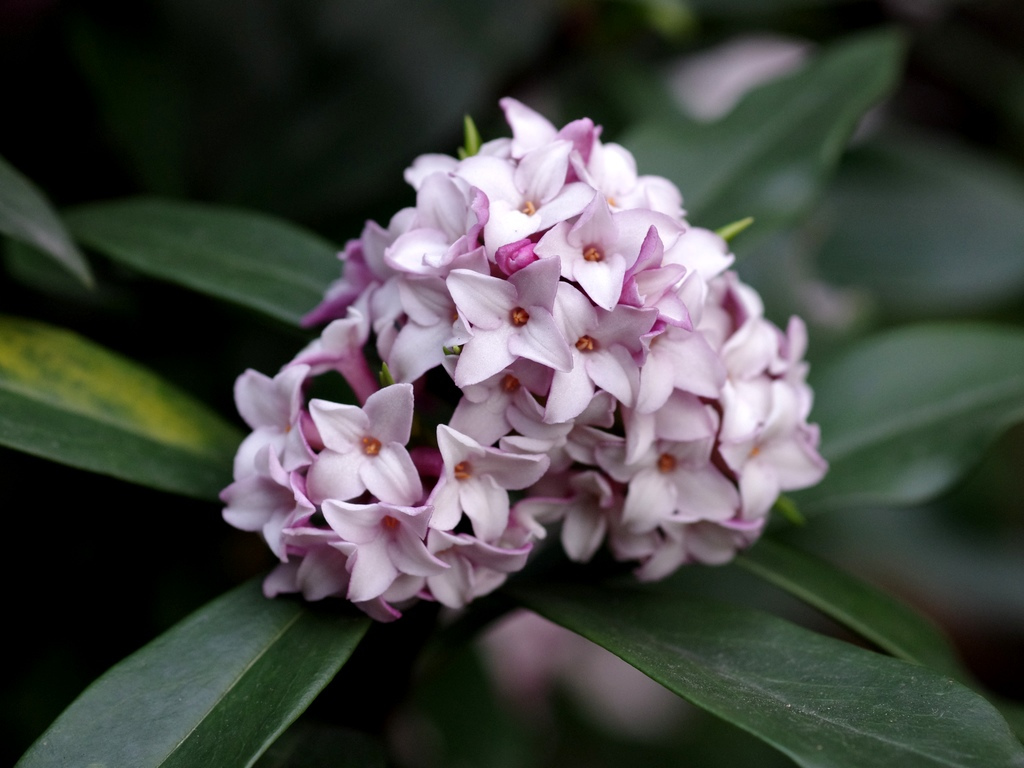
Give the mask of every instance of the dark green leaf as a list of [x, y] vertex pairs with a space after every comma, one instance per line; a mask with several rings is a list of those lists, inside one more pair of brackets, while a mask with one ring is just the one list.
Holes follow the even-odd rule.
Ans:
[[808, 603], [897, 658], [923, 665], [965, 682], [966, 674], [948, 640], [932, 622], [883, 592], [819, 559], [768, 539], [764, 539], [736, 560], [739, 565]]
[[0, 316], [0, 444], [48, 459], [160, 489], [211, 499], [230, 481], [232, 457], [242, 435], [199, 402], [176, 389], [152, 373], [68, 331], [27, 320]]
[[[982, 468], [938, 506], [903, 509], [861, 509], [854, 515], [832, 515], [818, 518], [806, 529], [790, 533], [800, 542], [852, 572], [885, 577], [886, 583], [940, 611], [944, 623], [964, 633], [965, 628], [994, 627], [1010, 636], [1024, 631], [1024, 596], [1019, 587], [1024, 581], [1024, 563], [1012, 537], [993, 532], [990, 536], [965, 535], [965, 528], [984, 514], [984, 493], [978, 485], [994, 486], [992, 475]], [[859, 631], [855, 622], [847, 622], [845, 616], [856, 611], [842, 589], [833, 588], [834, 576], [785, 565], [771, 579], [798, 597], [802, 591], [815, 591], [814, 604], [834, 618]], [[906, 618], [907, 626], [892, 626], [899, 623], [899, 612], [862, 602], [863, 611], [854, 621], [873, 624], [874, 641], [891, 653], [926, 658], [899, 638], [916, 624], [912, 617]], [[979, 686], [966, 672], [941, 665], [941, 639], [928, 654], [929, 665], [947, 672], [982, 692], [1000, 711], [1018, 737], [1024, 740], [1024, 705], [1003, 698]], [[920, 641], [927, 641], [927, 627], [916, 635]], [[755, 556], [765, 540], [749, 552]], [[737, 558], [739, 566], [748, 566], [744, 558]]]
[[93, 285], [93, 278], [88, 263], [73, 243], [56, 213], [42, 193], [27, 179], [0, 156], [0, 232], [20, 241], [33, 246], [52, 257], [87, 286]]
[[865, 288], [893, 313], [967, 311], [1014, 299], [1024, 288], [1024, 177], [982, 154], [914, 134], [874, 142], [853, 152], [843, 166], [819, 215], [819, 228], [828, 233], [817, 262], [823, 276], [833, 282]]
[[304, 723], [300, 721], [293, 725], [273, 743], [256, 763], [254, 768], [315, 768], [326, 765], [332, 768], [387, 768], [387, 757], [383, 745], [369, 735], [351, 729], [317, 723]]
[[68, 212], [66, 220], [76, 239], [110, 257], [145, 273], [233, 302], [294, 324], [319, 303], [329, 283], [341, 274], [334, 246], [316, 236], [284, 221], [253, 212], [208, 205], [144, 198], [89, 205]]
[[866, 504], [907, 504], [923, 501], [947, 489], [980, 459], [982, 451], [1003, 429], [1024, 417], [1024, 331], [980, 324], [906, 326], [862, 342], [827, 366], [811, 372], [816, 398], [812, 418], [820, 424], [822, 436], [821, 452], [830, 463], [830, 471], [819, 486], [792, 494], [804, 512]]
[[21, 284], [32, 288], [52, 298], [68, 299], [82, 303], [97, 302], [97, 295], [106, 287], [102, 284], [87, 287], [79, 279], [54, 259], [41, 252], [37, 247], [9, 238], [3, 245], [3, 265], [8, 275]]
[[751, 215], [757, 220], [755, 230], [764, 234], [771, 227], [791, 221], [814, 201], [824, 176], [835, 166], [860, 116], [894, 87], [904, 49], [899, 35], [876, 31], [829, 47], [797, 73], [764, 86], [748, 94], [729, 115], [714, 123], [699, 123], [680, 117], [675, 120], [662, 119], [639, 127], [621, 142], [632, 150], [642, 172], [663, 175], [679, 184], [691, 220], [705, 226], [718, 227]]
[[252, 765], [271, 742], [303, 711], [349, 657], [369, 625], [369, 620], [313, 611], [296, 601], [264, 599], [257, 582], [249, 582], [213, 601], [104, 674], [75, 701], [23, 756], [18, 768], [64, 765], [102, 765], [108, 768], [140, 768], [182, 766], [216, 766], [220, 768]]
[[681, 696], [765, 740], [805, 767], [867, 766], [909, 768], [917, 766], [1024, 766], [1024, 750], [991, 704], [954, 681], [922, 667], [866, 651], [802, 629], [777, 618], [737, 606], [693, 601], [639, 589], [612, 590], [606, 586], [515, 587], [513, 591], [527, 607], [607, 648]]

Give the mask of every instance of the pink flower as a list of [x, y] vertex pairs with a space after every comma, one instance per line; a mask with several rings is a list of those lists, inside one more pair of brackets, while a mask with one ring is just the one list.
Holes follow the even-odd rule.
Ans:
[[539, 480], [549, 465], [548, 457], [540, 455], [519, 455], [492, 448], [488, 448], [444, 425], [437, 427], [437, 440], [444, 462], [444, 474], [426, 501], [436, 507], [431, 526], [443, 530], [453, 530], [464, 513], [470, 519], [476, 536], [486, 542], [494, 542], [507, 527], [509, 511], [508, 491], [526, 488]]
[[463, 346], [455, 371], [455, 383], [461, 387], [477, 383], [501, 371], [521, 357], [532, 360], [557, 370], [568, 371], [572, 366], [571, 355], [568, 345], [557, 329], [551, 312], [558, 285], [559, 266], [556, 262], [540, 260], [518, 271], [505, 280], [483, 275], [466, 270], [454, 270], [446, 280], [457, 307], [469, 325], [472, 336]]
[[635, 462], [626, 463], [623, 443], [612, 443], [598, 449], [597, 458], [602, 467], [612, 478], [628, 485], [622, 520], [638, 532], [651, 530], [669, 520], [692, 522], [700, 520], [726, 520], [736, 516], [740, 506], [740, 498], [736, 487], [711, 464], [712, 439], [685, 442], [677, 441], [657, 441], [649, 445]]
[[430, 506], [410, 507], [381, 503], [363, 505], [327, 500], [322, 506], [324, 518], [341, 539], [335, 546], [348, 556], [346, 570], [351, 574], [346, 597], [356, 603], [369, 600], [382, 596], [401, 574], [424, 577], [435, 575], [449, 566], [429, 553], [424, 542], [431, 511]]
[[555, 371], [546, 407], [545, 420], [551, 422], [564, 422], [576, 417], [586, 409], [598, 388], [611, 393], [624, 406], [632, 406], [638, 390], [643, 349], [641, 339], [651, 328], [657, 317], [657, 311], [620, 306], [611, 311], [595, 307], [577, 290], [565, 282], [559, 284], [554, 309], [554, 316], [562, 337], [573, 342], [570, 351], [573, 366], [567, 371]]
[[544, 538], [544, 529], [539, 525], [562, 520], [561, 542], [569, 558], [577, 562], [588, 562], [604, 540], [610, 520], [617, 519], [621, 514], [622, 499], [615, 494], [609, 479], [599, 472], [588, 470], [571, 477], [567, 484], [574, 494], [565, 498], [530, 497], [519, 502], [513, 509], [513, 514], [539, 538]]
[[[638, 579], [661, 579], [686, 562], [723, 563], [759, 537], [778, 493], [816, 483], [825, 471], [815, 426], [807, 422], [813, 397], [806, 383], [806, 327], [794, 317], [784, 332], [765, 318], [761, 297], [729, 270], [734, 259], [724, 239], [685, 220], [680, 191], [667, 179], [639, 174], [633, 156], [620, 145], [601, 142], [601, 128], [585, 117], [559, 127], [514, 98], [500, 101], [513, 136], [485, 142], [472, 157], [421, 156], [404, 173], [417, 199], [392, 217], [386, 229], [370, 221], [343, 252], [344, 274], [308, 319], [329, 325], [273, 379], [249, 370], [238, 381], [235, 400], [252, 433], [238, 450], [234, 482], [222, 493], [225, 520], [243, 529], [259, 531], [282, 563], [264, 583], [268, 594], [300, 591], [308, 600], [342, 595], [379, 620], [393, 620], [404, 606], [422, 597], [456, 608], [494, 589], [524, 565], [533, 542], [545, 536], [545, 525], [561, 521], [561, 546], [572, 560], [587, 561], [605, 543], [616, 559], [635, 563]], [[345, 378], [361, 406], [308, 397], [330, 390], [318, 378], [335, 372]]]
[[304, 438], [301, 423], [302, 388], [310, 372], [310, 367], [302, 365], [294, 365], [285, 368], [272, 379], [254, 370], [248, 370], [237, 379], [235, 386], [235, 402], [240, 414], [253, 431], [243, 442], [239, 448], [234, 461], [234, 475], [236, 480], [253, 473], [257, 454], [266, 446], [270, 447], [285, 470], [292, 470], [310, 463], [312, 455]]
[[381, 500], [396, 504], [414, 504], [422, 498], [423, 492], [418, 473], [405, 447], [409, 440], [413, 415], [413, 392], [410, 384], [395, 384], [370, 395], [363, 408], [320, 400], [311, 401], [310, 410], [325, 447], [309, 470], [308, 487], [311, 498], [317, 501], [354, 499], [367, 490]]
[[532, 548], [529, 544], [514, 548], [508, 548], [486, 543], [466, 534], [456, 534], [432, 528], [427, 535], [427, 546], [436, 558], [449, 566], [447, 570], [426, 577], [425, 583], [431, 597], [449, 608], [461, 608], [477, 597], [490, 593], [504, 583], [508, 575], [522, 569]]

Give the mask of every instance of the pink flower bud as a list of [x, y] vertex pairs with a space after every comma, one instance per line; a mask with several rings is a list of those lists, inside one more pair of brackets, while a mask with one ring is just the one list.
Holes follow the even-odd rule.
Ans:
[[520, 240], [501, 246], [496, 250], [495, 259], [498, 266], [504, 274], [509, 276], [532, 263], [540, 258], [534, 252], [535, 243], [528, 238]]

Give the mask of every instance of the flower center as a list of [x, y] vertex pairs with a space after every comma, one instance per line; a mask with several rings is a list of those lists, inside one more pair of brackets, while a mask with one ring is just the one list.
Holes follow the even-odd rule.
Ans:
[[583, 335], [575, 342], [575, 346], [579, 351], [584, 352], [594, 351], [595, 345], [595, 341], [588, 335]]
[[603, 260], [603, 253], [598, 247], [591, 245], [586, 248], [583, 253], [584, 259], [589, 262], [599, 262]]
[[531, 216], [537, 211], [535, 204], [531, 201], [527, 200], [524, 204], [520, 210], [526, 215]]
[[470, 478], [472, 474], [471, 467], [468, 461], [463, 461], [456, 464], [453, 470], [454, 477], [458, 480], [464, 480]]
[[513, 308], [510, 313], [511, 322], [518, 327], [525, 325], [528, 321], [530, 317], [529, 313], [521, 307]]
[[371, 436], [362, 437], [363, 452], [369, 456], [374, 456], [378, 455], [381, 447], [381, 442], [377, 439]]
[[399, 526], [399, 521], [395, 518], [389, 515], [383, 517], [382, 523], [385, 528], [389, 530], [396, 530]]
[[667, 453], [663, 453], [658, 459], [657, 465], [660, 472], [667, 473], [674, 470], [676, 466], [676, 461], [675, 457]]
[[507, 374], [502, 378], [501, 387], [505, 392], [512, 393], [518, 390], [520, 386], [520, 380], [511, 374]]

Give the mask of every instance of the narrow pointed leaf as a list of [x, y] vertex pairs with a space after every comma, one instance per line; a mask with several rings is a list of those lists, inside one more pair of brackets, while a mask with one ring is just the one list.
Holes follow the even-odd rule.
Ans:
[[71, 332], [29, 320], [0, 316], [0, 444], [51, 460], [155, 488], [203, 498], [213, 498], [230, 481], [232, 457], [242, 435], [212, 411], [152, 373]]
[[50, 256], [87, 286], [93, 286], [93, 277], [88, 263], [72, 241], [60, 219], [46, 198], [34, 185], [0, 156], [0, 231], [14, 239], [32, 246]]
[[734, 605], [699, 602], [644, 590], [586, 586], [554, 586], [514, 587], [513, 594], [527, 607], [605, 647], [679, 695], [768, 742], [806, 768], [858, 768], [867, 765], [883, 768], [1024, 766], [1024, 749], [989, 702], [951, 679], [924, 668], [824, 637], [769, 615]]
[[[735, 560], [738, 565], [806, 602], [897, 658], [927, 666], [980, 691], [980, 686], [960, 662], [951, 643], [936, 625], [904, 603], [824, 561], [769, 539], [763, 540]], [[990, 695], [990, 700], [999, 710], [1018, 737], [1024, 741], [1024, 706]]]
[[835, 166], [860, 116], [895, 86], [904, 50], [900, 37], [889, 31], [876, 31], [827, 47], [798, 72], [750, 92], [729, 115], [713, 123], [700, 123], [681, 117], [641, 125], [621, 142], [635, 154], [640, 170], [669, 177], [685, 192], [685, 203], [691, 220], [713, 228], [751, 215], [759, 222], [753, 234], [758, 236], [803, 212], [814, 200], [824, 178]]
[[108, 768], [164, 768], [192, 766], [248, 767], [307, 706], [347, 660], [369, 625], [369, 620], [313, 610], [296, 601], [264, 599], [255, 580], [234, 589], [199, 610], [100, 677], [44, 733], [18, 763], [18, 768], [64, 765], [102, 765]]
[[951, 644], [938, 627], [906, 605], [868, 584], [822, 560], [768, 539], [764, 539], [735, 560], [737, 564], [813, 606], [897, 658], [923, 665], [966, 683], [967, 674], [958, 660]]
[[1014, 328], [977, 324], [908, 326], [865, 340], [826, 366], [811, 371], [816, 397], [812, 418], [821, 426], [823, 456], [830, 461], [830, 470], [823, 482], [813, 488], [792, 494], [804, 512], [868, 504], [904, 505], [924, 501], [947, 489], [978, 461], [984, 448], [1008, 426], [1024, 419], [1024, 332]]
[[334, 245], [292, 224], [260, 213], [224, 207], [144, 198], [87, 205], [68, 212], [65, 219], [77, 240], [105, 255], [149, 275], [232, 302], [295, 325], [320, 302], [329, 283], [341, 274]]

